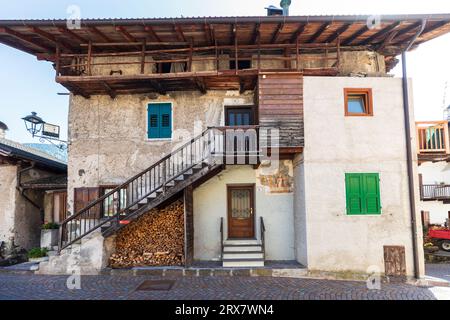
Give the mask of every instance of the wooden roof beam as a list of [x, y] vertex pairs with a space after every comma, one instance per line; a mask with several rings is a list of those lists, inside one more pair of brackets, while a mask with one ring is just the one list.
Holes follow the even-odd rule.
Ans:
[[174, 24], [174, 27], [175, 31], [177, 34], [178, 39], [183, 42], [187, 42], [186, 39], [186, 38], [180, 25], [176, 24]]
[[107, 36], [96, 27], [94, 26], [93, 26], [89, 28], [90, 31], [95, 34], [103, 40], [101, 41], [108, 42], [113, 42], [113, 40]]
[[72, 83], [60, 83], [64, 86], [75, 95], [79, 95], [86, 99], [90, 99], [90, 95], [85, 92], [81, 88], [76, 85]]
[[115, 91], [116, 90], [114, 90], [110, 87], [106, 81], [102, 81], [101, 83], [103, 87], [104, 87], [108, 94], [112, 99], [115, 99], [117, 95]]
[[13, 37], [18, 39], [30, 45], [34, 46], [36, 48], [45, 52], [54, 52], [54, 48], [49, 47], [45, 45], [41, 44], [37, 42], [31, 37], [27, 35], [24, 35], [18, 32], [7, 27], [0, 27], [0, 34], [6, 34]]
[[160, 37], [159, 37], [151, 26], [146, 26], [144, 27], [145, 31], [146, 31], [158, 42], [162, 42]]
[[78, 40], [81, 43], [88, 43], [89, 41], [75, 33], [75, 32], [66, 28], [60, 27], [59, 26], [58, 30], [65, 35], [70, 38]]
[[312, 43], [316, 40], [322, 35], [324, 31], [330, 27], [331, 23], [324, 23], [317, 31], [317, 32], [312, 35], [308, 40], [307, 43]]
[[260, 36], [260, 23], [258, 23], [255, 25], [254, 34], [253, 32], [252, 43], [250, 44], [255, 44]]
[[367, 26], [368, 25], [364, 25], [364, 26], [354, 33], [349, 37], [342, 42], [342, 45], [347, 45], [351, 44], [354, 40], [369, 30]]
[[284, 27], [284, 23], [280, 23], [277, 28], [272, 37], [271, 43], [273, 44], [277, 41], [280, 34]]
[[[419, 21], [403, 29], [400, 29], [395, 38], [399, 38], [412, 31], [416, 29], [421, 27], [423, 22]], [[394, 42], [393, 45], [397, 45], [401, 43], [403, 41], [396, 41], [398, 42]]]
[[355, 45], [362, 45], [371, 44], [371, 42], [389, 33], [400, 25], [400, 22], [395, 22], [389, 26], [382, 29], [373, 35], [369, 37], [365, 40], [360, 41]]
[[198, 89], [202, 94], [206, 94], [207, 92], [206, 86], [204, 80], [200, 78], [196, 77], [195, 79], [194, 77], [194, 81]]
[[306, 24], [302, 24], [293, 35], [290, 40], [291, 44], [292, 42], [296, 42], [299, 37], [301, 36], [304, 31], [306, 27]]
[[161, 83], [155, 80], [149, 80], [149, 83], [151, 87], [159, 93], [159, 94], [164, 95], [166, 94], [166, 90], [165, 89]]
[[398, 33], [398, 31], [396, 30], [392, 30], [383, 41], [379, 46], [377, 49], [377, 51], [381, 51], [382, 50], [391, 43], [391, 41], [395, 38]]
[[59, 46], [63, 49], [68, 51], [72, 51], [75, 49], [74, 48], [65, 44], [60, 41], [57, 40], [55, 36], [51, 34], [36, 27], [31, 27], [30, 30], [35, 33], [42, 37], [48, 41], [53, 43], [55, 46]]
[[329, 36], [325, 41], [325, 43], [331, 43], [336, 40], [339, 36], [347, 30], [348, 30], [351, 25], [350, 23], [346, 24], [345, 24], [338, 29], [337, 28], [336, 32]]
[[127, 31], [125, 27], [121, 26], [116, 26], [116, 31], [120, 33], [124, 38], [130, 42], [138, 42], [138, 40], [134, 37]]

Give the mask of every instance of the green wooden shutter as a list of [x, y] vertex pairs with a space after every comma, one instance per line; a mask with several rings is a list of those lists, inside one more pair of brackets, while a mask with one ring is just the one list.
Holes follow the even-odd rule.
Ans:
[[347, 210], [347, 214], [363, 214], [363, 200], [362, 202], [363, 194], [363, 185], [362, 178], [360, 174], [346, 174], [346, 192]]
[[160, 111], [160, 138], [171, 138], [172, 134], [172, 115], [171, 104], [161, 104], [159, 105]]
[[364, 188], [364, 195], [365, 213], [370, 214], [380, 214], [381, 212], [380, 198], [379, 187], [379, 174], [363, 174]]
[[161, 137], [160, 136], [160, 132], [159, 121], [160, 115], [159, 110], [159, 106], [155, 104], [149, 104], [148, 107], [148, 138], [152, 139]]
[[346, 192], [347, 214], [351, 215], [372, 214], [381, 214], [381, 207], [379, 185], [379, 173], [348, 173], [346, 176]]
[[157, 104], [148, 104], [148, 138], [152, 139], [159, 138], [172, 138], [172, 112], [170, 103], [161, 103]]

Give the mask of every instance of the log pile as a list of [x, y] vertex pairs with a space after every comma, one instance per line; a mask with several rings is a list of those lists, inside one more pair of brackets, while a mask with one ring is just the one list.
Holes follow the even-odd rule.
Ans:
[[116, 252], [110, 258], [110, 266], [113, 268], [122, 268], [140, 266], [171, 266], [182, 265], [184, 262], [184, 209], [182, 200], [177, 201], [160, 210], [153, 209], [121, 230], [117, 235], [116, 240]]

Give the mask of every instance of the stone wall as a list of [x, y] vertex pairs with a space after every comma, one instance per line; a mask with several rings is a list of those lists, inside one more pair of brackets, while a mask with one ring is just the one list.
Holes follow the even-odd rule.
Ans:
[[[199, 134], [209, 126], [224, 125], [224, 107], [230, 105], [244, 105], [253, 104], [253, 92], [240, 93], [236, 91], [210, 91], [204, 95], [197, 92], [174, 92], [164, 96], [158, 95], [122, 95], [113, 100], [107, 96], [94, 96], [89, 99], [85, 99], [79, 96], [72, 96], [70, 101], [69, 116], [69, 140], [68, 185], [68, 199], [69, 211], [73, 213], [73, 189], [80, 187], [93, 187], [101, 185], [117, 185], [143, 170], [193, 137]], [[172, 139], [167, 140], [149, 140], [147, 136], [147, 105], [153, 102], [172, 102], [173, 134]]]

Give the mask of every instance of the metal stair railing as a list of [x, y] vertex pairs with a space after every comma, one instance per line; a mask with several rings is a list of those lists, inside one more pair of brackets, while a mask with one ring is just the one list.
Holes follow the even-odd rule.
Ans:
[[[119, 186], [95, 200], [79, 211], [63, 221], [60, 226], [59, 251], [80, 240], [94, 231], [109, 223], [119, 223], [121, 218], [133, 211], [142, 201], [146, 201], [152, 195], [164, 194], [168, 184], [200, 164], [207, 163], [211, 167], [216, 158], [212, 155], [223, 152], [223, 141], [221, 130], [211, 127], [179, 148], [162, 158], [145, 170], [134, 176]], [[99, 219], [105, 209], [109, 213], [107, 217]]]

